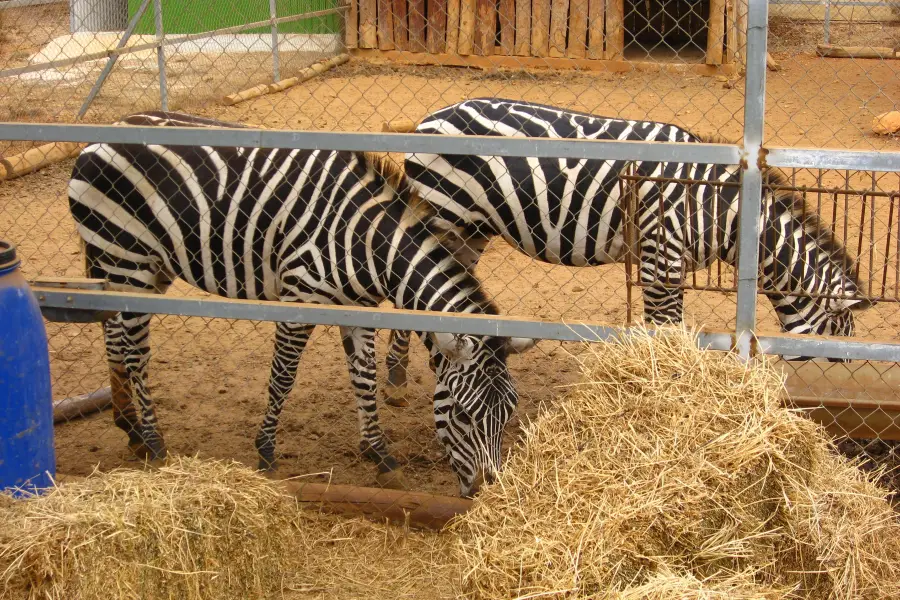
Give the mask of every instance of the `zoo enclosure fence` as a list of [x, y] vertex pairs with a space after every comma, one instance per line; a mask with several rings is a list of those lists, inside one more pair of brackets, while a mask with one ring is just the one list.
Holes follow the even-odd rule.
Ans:
[[[739, 165], [743, 171], [737, 266], [735, 327], [731, 331], [701, 333], [700, 342], [716, 350], [735, 350], [746, 359], [757, 353], [875, 361], [900, 362], [900, 344], [852, 339], [833, 339], [764, 334], [757, 329], [756, 320], [758, 298], [759, 220], [763, 187], [762, 167], [900, 172], [900, 160], [896, 153], [850, 150], [803, 149], [763, 145], [766, 68], [767, 3], [750, 0], [748, 14], [743, 137], [739, 144], [698, 144], [621, 142], [479, 137], [459, 138], [418, 134], [342, 133], [315, 131], [279, 131], [251, 128], [238, 130], [131, 127], [105, 125], [0, 123], [0, 140], [86, 143], [101, 142], [225, 146], [233, 145], [272, 148], [306, 148], [387, 152], [417, 152], [584, 159], [588, 158], [633, 161], [674, 161]], [[597, 341], [614, 339], [624, 331], [612, 326], [508, 317], [484, 317], [390, 310], [298, 305], [231, 300], [158, 297], [37, 285], [35, 291], [43, 308], [80, 311], [134, 311], [154, 314], [301, 323], [524, 337], [564, 341]], [[160, 106], [166, 107], [165, 61], [160, 49], [174, 41], [167, 37], [139, 48], [160, 51]], [[120, 43], [120, 48], [105, 54], [110, 70], [117, 57], [133, 50]], [[78, 114], [84, 115], [103, 80], [102, 73]], [[287, 22], [273, 18], [239, 27], [243, 29]], [[280, 77], [277, 58], [273, 78]], [[147, 11], [150, 1], [144, 0], [140, 7]], [[21, 67], [16, 73], [24, 73], [32, 67]], [[317, 16], [305, 12], [299, 18]]]

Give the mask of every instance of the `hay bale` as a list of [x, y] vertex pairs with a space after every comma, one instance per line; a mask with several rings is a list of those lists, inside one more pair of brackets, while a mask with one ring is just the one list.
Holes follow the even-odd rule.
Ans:
[[548, 596], [608, 598], [841, 598], [868, 599], [900, 597], [900, 525], [882, 490], [855, 466], [832, 451], [823, 428], [782, 406], [783, 380], [768, 363], [747, 366], [731, 355], [698, 350], [693, 336], [677, 329], [653, 338], [640, 331], [623, 343], [587, 347], [582, 363], [583, 380], [526, 428], [522, 447], [512, 453], [497, 484], [484, 488], [470, 511], [451, 526], [461, 537], [454, 549], [463, 569], [463, 590], [469, 596], [483, 599]]
[[368, 589], [377, 589], [373, 597], [397, 598], [414, 585], [428, 598], [452, 596], [450, 568], [445, 539], [364, 521], [343, 519], [298, 509], [296, 499], [282, 494], [276, 483], [237, 463], [175, 457], [168, 466], [150, 472], [127, 470], [97, 473], [82, 481], [62, 484], [47, 495], [22, 501], [0, 495], [0, 597], [32, 600], [171, 599], [198, 600], [252, 598], [362, 597]]

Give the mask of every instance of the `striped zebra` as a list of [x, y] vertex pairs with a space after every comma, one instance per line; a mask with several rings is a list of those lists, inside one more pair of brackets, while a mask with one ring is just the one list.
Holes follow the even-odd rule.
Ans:
[[[735, 265], [740, 169], [735, 166], [685, 163], [474, 156], [416, 153], [405, 156], [405, 171], [413, 187], [436, 209], [441, 226], [460, 232], [471, 248], [466, 260], [474, 266], [492, 236], [500, 236], [524, 253], [544, 262], [580, 267], [623, 262], [628, 246], [624, 229], [626, 201], [634, 203], [635, 243], [646, 321], [655, 324], [682, 321], [683, 291], [680, 286], [686, 273], [710, 267], [717, 259]], [[836, 238], [805, 206], [800, 195], [777, 188], [786, 184], [782, 175], [767, 168], [762, 227], [760, 266], [761, 280], [785, 332], [825, 335], [853, 335], [853, 310], [864, 309], [871, 303], [858, 297], [856, 265]], [[467, 100], [441, 109], [424, 118], [415, 131], [431, 134], [649, 141], [702, 142], [701, 137], [667, 123], [607, 118], [525, 102], [487, 98]], [[394, 331], [387, 362], [390, 377], [385, 390], [390, 404], [404, 405], [409, 336]], [[711, 181], [726, 185], [693, 185], [680, 182], [641, 181], [635, 185], [622, 178], [630, 171], [637, 177]]]
[[[489, 314], [498, 314], [477, 280], [457, 258], [454, 240], [432, 226], [434, 209], [418, 198], [397, 166], [364, 153], [252, 148], [101, 144], [89, 145], [77, 159], [68, 188], [70, 208], [83, 243], [89, 277], [105, 278], [114, 290], [163, 294], [177, 277], [212, 294], [231, 298], [375, 307], [385, 299], [402, 309]], [[500, 464], [502, 430], [519, 400], [505, 363], [508, 355], [531, 348], [533, 340], [433, 333], [422, 334], [436, 368], [435, 415], [438, 436], [448, 453], [463, 495], [473, 494]], [[146, 381], [149, 358], [149, 315], [125, 312], [103, 323], [116, 400], [115, 423], [129, 434], [129, 446], [141, 456], [156, 460], [167, 454]], [[357, 403], [362, 453], [385, 473], [398, 467], [387, 446], [377, 415], [374, 330], [342, 326], [341, 335]], [[314, 325], [278, 322], [270, 376], [268, 409], [256, 439], [260, 469], [274, 468], [278, 417], [295, 380], [298, 364]], [[174, 114], [169, 124], [185, 124], [192, 117]], [[147, 123], [136, 117], [122, 123]]]

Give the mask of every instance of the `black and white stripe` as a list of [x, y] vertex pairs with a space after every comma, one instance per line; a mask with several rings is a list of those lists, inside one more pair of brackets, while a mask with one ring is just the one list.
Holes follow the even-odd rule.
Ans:
[[[478, 282], [455, 256], [455, 250], [432, 225], [433, 210], [417, 198], [400, 172], [388, 163], [363, 153], [276, 149], [97, 144], [87, 147], [78, 158], [69, 185], [70, 208], [85, 246], [89, 276], [107, 279], [116, 290], [164, 293], [176, 277], [212, 294], [234, 298], [374, 307], [386, 299], [403, 309], [497, 314]], [[517, 404], [517, 395], [506, 368], [507, 353], [526, 350], [533, 341], [446, 334], [423, 334], [436, 368], [435, 420], [464, 494], [469, 494], [499, 466], [500, 432]], [[155, 459], [166, 453], [145, 379], [149, 358], [149, 316], [124, 312], [104, 324], [110, 364], [114, 371], [124, 373], [139, 411], [118, 411], [133, 446]], [[396, 468], [379, 425], [376, 404], [374, 330], [342, 327], [341, 332], [360, 420], [361, 450], [384, 470]], [[275, 461], [275, 434], [281, 409], [293, 386], [300, 358], [314, 325], [278, 323], [270, 378], [268, 409], [256, 440], [261, 468], [271, 468]], [[169, 124], [188, 122], [192, 117], [168, 113]], [[143, 125], [144, 116], [123, 122]], [[229, 126], [213, 121], [199, 126]]]
[[[405, 170], [414, 188], [437, 210], [441, 226], [455, 230], [471, 245], [476, 260], [492, 236], [500, 236], [524, 253], [544, 262], [581, 267], [621, 262], [626, 255], [625, 216], [633, 215], [637, 261], [643, 293], [645, 319], [652, 323], [681, 322], [683, 310], [683, 279], [687, 273], [706, 268], [718, 260], [734, 265], [737, 248], [738, 207], [741, 172], [738, 166], [692, 163], [473, 156], [416, 153], [406, 155]], [[784, 332], [829, 335], [852, 335], [853, 321], [851, 310], [869, 305], [859, 298], [855, 266], [842, 247], [793, 192], [767, 190], [765, 194], [760, 265], [762, 286], [772, 301]], [[491, 98], [467, 100], [439, 110], [425, 117], [415, 131], [430, 134], [589, 139], [633, 141], [701, 142], [701, 138], [673, 124], [602, 117], [524, 102]], [[396, 331], [388, 358], [390, 396], [403, 397], [408, 338]], [[626, 179], [628, 173], [641, 178], [662, 178], [711, 182], [695, 184]], [[769, 184], [785, 184], [781, 175], [767, 169]], [[628, 195], [634, 199], [633, 213], [627, 210]]]

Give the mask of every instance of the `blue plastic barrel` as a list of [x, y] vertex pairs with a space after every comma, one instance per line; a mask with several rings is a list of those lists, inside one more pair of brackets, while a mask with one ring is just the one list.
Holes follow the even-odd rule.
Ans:
[[42, 316], [32, 292], [20, 271], [15, 249], [11, 244], [0, 240], [0, 489], [21, 488], [31, 492], [48, 487], [55, 476], [54, 437], [48, 343]]

